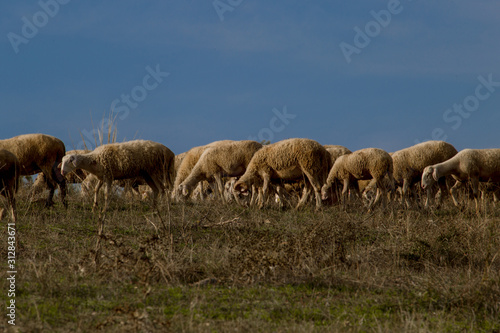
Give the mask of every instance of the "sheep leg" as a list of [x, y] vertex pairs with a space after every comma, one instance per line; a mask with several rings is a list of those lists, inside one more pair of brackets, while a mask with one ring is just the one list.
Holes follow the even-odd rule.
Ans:
[[250, 201], [249, 205], [250, 207], [254, 206], [261, 196], [261, 188], [259, 187], [257, 188], [253, 183], [252, 186], [252, 192]]
[[223, 192], [224, 192], [224, 188], [222, 180], [221, 174], [217, 172], [214, 175], [216, 190], [216, 191], [224, 204], [225, 203], [227, 202]]
[[47, 172], [47, 170], [42, 170], [42, 172], [45, 178], [46, 184], [49, 189], [49, 193], [45, 203], [45, 207], [49, 207], [53, 205], [53, 196], [55, 191], [55, 187], [57, 186], [50, 172]]
[[109, 203], [109, 195], [112, 185], [112, 181], [110, 180], [108, 180], [105, 185], [104, 192], [104, 199], [105, 201], [104, 206], [103, 213], [107, 211]]
[[348, 194], [349, 184], [349, 179], [344, 179], [343, 182], [343, 189], [341, 195], [343, 207], [344, 210], [346, 210], [346, 203]]
[[457, 180], [454, 186], [450, 189], [450, 193], [452, 197], [453, 202], [455, 206], [459, 207], [459, 204], [456, 195], [456, 191], [461, 187], [465, 184], [464, 183], [458, 180]]
[[53, 205], [53, 197], [55, 190], [55, 188], [51, 186], [49, 186], [49, 194], [46, 201], [45, 206], [45, 207], [49, 207]]
[[12, 198], [10, 205], [11, 209], [11, 214], [12, 220], [15, 224], [17, 222], [16, 209], [16, 207], [15, 198]]
[[[9, 205], [10, 209], [11, 217], [13, 222], [16, 223], [17, 220], [16, 215], [16, 206], [14, 194], [9, 192], [8, 190], [6, 194], [5, 192], [5, 196], [7, 200], [7, 204]], [[2, 208], [0, 208], [0, 220], [2, 220], [4, 215], [5, 210], [2, 206]]]
[[473, 192], [474, 200], [475, 201], [476, 213], [479, 214], [479, 210], [480, 206], [478, 198], [479, 196], [479, 178], [477, 177], [471, 177], [471, 179], [470, 179]]
[[52, 179], [59, 185], [60, 191], [61, 201], [65, 208], [67, 208], [67, 203], [65, 198], [66, 196], [66, 180], [62, 175], [60, 169], [58, 166], [59, 162], [56, 161], [53, 165], [52, 167], [51, 174]]
[[443, 199], [446, 195], [447, 192], [446, 177], [443, 177], [438, 180], [438, 185], [439, 189], [437, 195], [436, 194], [437, 203], [437, 207], [438, 209], [441, 205], [443, 201]]
[[94, 202], [92, 210], [94, 212], [95, 210], [98, 206], [98, 195], [99, 191], [103, 184], [103, 181], [99, 179], [94, 191]]
[[[155, 176], [151, 177], [157, 189], [158, 193], [160, 196], [165, 193], [166, 193], [166, 188], [161, 180], [161, 178], [156, 177], [158, 176]], [[168, 196], [167, 197], [168, 199]]]
[[321, 193], [321, 184], [310, 172], [306, 171], [304, 171], [308, 181], [309, 182], [305, 181], [305, 188], [308, 188], [308, 194], [305, 198], [306, 201], [308, 197], [310, 192], [311, 186], [313, 190], [314, 190], [316, 202], [316, 209], [317, 209], [321, 208], [322, 204]]
[[[403, 182], [402, 193], [402, 202], [401, 202], [404, 209], [404, 206], [406, 206], [406, 208], [410, 209], [411, 207], [411, 203], [409, 198], [410, 182], [406, 179], [405, 178]], [[426, 204], [426, 208], [428, 205], [428, 199], [427, 197]]]
[[368, 206], [370, 212], [371, 210], [371, 208], [375, 206], [381, 199], [384, 210], [386, 207], [386, 194], [385, 196], [386, 190], [382, 179], [378, 179], [376, 180], [376, 184], [377, 190], [375, 200]]
[[377, 185], [376, 192], [376, 196], [374, 200], [370, 202], [370, 204], [368, 206], [368, 212], [371, 212], [373, 207], [377, 204], [380, 199], [381, 193], [380, 187], [379, 189]]
[[308, 198], [311, 191], [311, 187], [309, 183], [306, 180], [304, 187], [303, 192], [298, 204], [297, 203], [296, 209], [298, 209], [302, 207], [307, 201]]
[[66, 187], [66, 181], [64, 181], [60, 183], [59, 184], [61, 200], [62, 203], [65, 208], [69, 207], [66, 199], [67, 188]]
[[153, 207], [157, 208], [157, 201], [158, 195], [164, 191], [164, 187], [161, 183], [161, 182], [156, 179], [154, 178], [156, 177], [152, 177], [149, 175], [144, 175], [143, 177], [146, 182], [151, 189], [152, 193]]
[[16, 205], [15, 194], [9, 191], [9, 192], [7, 195], [7, 197], [11, 212], [11, 217], [13, 222], [15, 223], [17, 222], [16, 211]]
[[265, 203], [267, 199], [267, 195], [269, 190], [270, 178], [270, 176], [267, 176], [267, 175], [263, 177], [263, 182], [261, 196], [261, 200], [259, 203], [259, 208], [263, 208]]
[[362, 200], [362, 198], [361, 194], [359, 190], [359, 185], [357, 181], [358, 180], [354, 180], [356, 181], [350, 182], [349, 189], [350, 187], [352, 194], [353, 192], [355, 196], [358, 200]]

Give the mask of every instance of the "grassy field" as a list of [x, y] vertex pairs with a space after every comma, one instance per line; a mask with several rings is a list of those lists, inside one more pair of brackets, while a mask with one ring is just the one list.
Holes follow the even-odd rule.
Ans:
[[[480, 217], [468, 210], [461, 211], [448, 204], [436, 212], [417, 210], [380, 209], [370, 214], [360, 207], [349, 207], [346, 212], [338, 207], [329, 207], [317, 212], [311, 209], [299, 211], [272, 209], [259, 210], [213, 202], [201, 203], [163, 204], [158, 215], [144, 202], [114, 199], [104, 219], [104, 236], [98, 237], [98, 217], [91, 213], [91, 204], [72, 194], [67, 211], [58, 202], [52, 209], [44, 209], [21, 195], [18, 203], [19, 219], [17, 226], [16, 327], [20, 332], [335, 332], [458, 332], [500, 332], [500, 209], [491, 208]], [[8, 219], [4, 219], [3, 269], [7, 271], [7, 253], [6, 226]], [[1, 284], [3, 303], [7, 305], [9, 284], [4, 277]], [[16, 331], [7, 322], [5, 305], [0, 330]]]

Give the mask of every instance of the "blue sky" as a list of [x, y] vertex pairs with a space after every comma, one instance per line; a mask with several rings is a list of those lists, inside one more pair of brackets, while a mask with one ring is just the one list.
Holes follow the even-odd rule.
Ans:
[[161, 142], [177, 153], [220, 139], [269, 139], [273, 142], [290, 137], [307, 137], [325, 144], [340, 144], [354, 150], [373, 146], [394, 151], [428, 139], [445, 139], [459, 149], [500, 147], [498, 126], [500, 121], [500, 1], [408, 1], [264, 1], [260, 0], [138, 1], [24, 0], [0, 3], [0, 111], [2, 122], [0, 138], [35, 132], [51, 134], [63, 140], [68, 150], [81, 146], [81, 134], [92, 137], [92, 131], [113, 109], [119, 141], [141, 138]]

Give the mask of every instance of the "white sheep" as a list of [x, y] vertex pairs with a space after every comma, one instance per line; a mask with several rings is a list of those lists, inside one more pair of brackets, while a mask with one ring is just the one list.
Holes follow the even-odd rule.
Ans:
[[307, 200], [312, 187], [315, 193], [317, 208], [321, 207], [322, 203], [321, 198], [321, 185], [326, 178], [330, 165], [331, 158], [329, 154], [323, 146], [314, 140], [297, 138], [293, 138], [266, 145], [256, 152], [250, 162], [245, 173], [234, 185], [233, 190], [239, 195], [248, 195], [249, 189], [253, 186], [259, 188], [259, 200], [261, 208], [266, 201], [270, 183], [274, 180], [308, 179], [305, 183], [303, 195], [296, 208], [303, 206]]
[[[19, 185], [20, 165], [18, 158], [14, 154], [9, 151], [2, 149], [0, 152], [0, 194], [6, 198], [11, 211], [11, 217], [14, 223], [16, 222], [16, 208], [15, 195]], [[0, 210], [0, 221], [3, 217], [4, 209], [3, 206]]]
[[244, 174], [248, 164], [254, 155], [263, 145], [259, 143], [251, 140], [245, 140], [241, 141], [227, 142], [212, 146], [205, 149], [190, 174], [179, 186], [181, 191], [184, 196], [188, 196], [195, 186], [201, 181], [215, 179], [216, 192], [225, 203], [224, 188], [222, 177], [238, 177]]
[[342, 200], [345, 207], [349, 187], [353, 188], [357, 196], [360, 197], [357, 186], [352, 187], [352, 184], [357, 184], [357, 180], [374, 179], [377, 187], [377, 192], [375, 200], [369, 204], [369, 210], [382, 199], [385, 206], [385, 199], [386, 189], [383, 182], [383, 178], [387, 175], [393, 184], [394, 180], [392, 179], [393, 167], [392, 157], [384, 150], [376, 148], [366, 148], [354, 152], [350, 154], [343, 155], [337, 158], [329, 173], [327, 180], [321, 191], [324, 200], [328, 199], [328, 192], [333, 183], [337, 180], [343, 181]]
[[97, 147], [94, 151], [84, 154], [80, 154], [68, 155], [63, 158], [61, 170], [64, 175], [78, 168], [85, 170], [95, 175], [100, 180], [95, 188], [94, 203], [94, 209], [97, 207], [98, 193], [102, 185], [105, 184], [105, 202], [103, 212], [107, 210], [109, 193], [113, 180], [128, 179], [139, 177], [143, 178], [153, 191], [153, 203], [156, 207], [157, 195], [164, 192], [165, 188], [172, 188], [174, 169], [174, 154], [170, 149], [159, 143], [143, 140], [137, 140], [128, 142], [107, 144]]
[[448, 160], [440, 163], [428, 166], [424, 169], [421, 182], [422, 188], [426, 189], [432, 185], [441, 178], [450, 175], [454, 177], [457, 181], [450, 191], [454, 204], [459, 206], [456, 194], [457, 189], [463, 185], [465, 181], [469, 180], [471, 184], [477, 212], [479, 211], [478, 195], [479, 191], [479, 182], [500, 182], [500, 149], [464, 149]]
[[45, 176], [50, 191], [46, 202], [46, 206], [53, 205], [53, 197], [57, 184], [60, 189], [61, 200], [65, 207], [68, 206], [65, 199], [66, 193], [66, 181], [59, 171], [58, 166], [65, 154], [65, 145], [61, 140], [55, 137], [43, 134], [24, 134], [8, 139], [0, 140], [0, 149], [4, 149], [13, 153], [18, 159], [21, 166], [20, 172], [20, 176], [27, 176], [42, 172]]

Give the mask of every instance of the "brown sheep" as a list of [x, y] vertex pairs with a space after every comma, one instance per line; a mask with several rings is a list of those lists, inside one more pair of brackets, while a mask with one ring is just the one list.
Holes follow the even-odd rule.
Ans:
[[[350, 154], [340, 156], [335, 162], [330, 171], [326, 182], [322, 189], [323, 199], [327, 199], [328, 192], [335, 180], [343, 181], [342, 199], [345, 206], [349, 187], [352, 188], [352, 183], [357, 183], [357, 180], [375, 179], [377, 188], [377, 194], [375, 200], [369, 204], [369, 210], [382, 198], [385, 206], [385, 199], [386, 189], [383, 183], [383, 178], [387, 175], [393, 185], [394, 181], [392, 176], [393, 170], [393, 162], [391, 157], [388, 153], [381, 149], [375, 148], [366, 148], [354, 152]], [[359, 191], [356, 196], [360, 197]]]
[[184, 196], [187, 196], [200, 181], [206, 180], [215, 179], [216, 191], [224, 202], [225, 201], [224, 190], [224, 186], [222, 180], [223, 176], [234, 177], [238, 177], [244, 174], [247, 166], [253, 156], [263, 145], [255, 141], [247, 140], [239, 141], [222, 143], [205, 149], [203, 153], [189, 175], [179, 186]]
[[274, 180], [280, 180], [307, 179], [302, 197], [296, 207], [299, 208], [304, 205], [308, 197], [312, 187], [315, 193], [317, 209], [322, 206], [321, 195], [321, 186], [324, 182], [328, 173], [331, 161], [331, 157], [324, 147], [314, 140], [297, 138], [293, 138], [266, 145], [256, 152], [249, 164], [245, 173], [234, 185], [233, 189], [238, 194], [248, 195], [249, 189], [254, 185], [260, 189], [259, 195], [260, 207], [262, 207], [266, 201], [270, 183]]
[[[6, 198], [11, 210], [11, 216], [14, 223], [16, 222], [16, 210], [15, 195], [19, 185], [20, 165], [19, 161], [15, 155], [9, 151], [5, 150], [0, 150], [0, 193]], [[4, 209], [0, 207], [0, 220], [3, 218]]]
[[220, 141], [216, 141], [206, 145], [202, 146], [193, 147], [177, 159], [182, 161], [178, 166], [176, 164], [175, 170], [176, 168], [175, 180], [172, 193], [172, 199], [178, 199], [182, 198], [179, 185], [187, 178], [203, 153], [205, 149], [222, 143], [235, 142], [231, 140], [222, 140]]
[[66, 193], [66, 181], [59, 171], [58, 166], [65, 154], [65, 146], [63, 142], [55, 137], [43, 134], [24, 134], [8, 139], [0, 140], [0, 149], [5, 149], [13, 153], [18, 159], [21, 167], [20, 172], [20, 176], [27, 176], [42, 172], [47, 180], [47, 184], [50, 190], [48, 197], [46, 201], [46, 206], [53, 205], [53, 197], [57, 184], [61, 192], [61, 200], [65, 207], [67, 204], [65, 199]]

